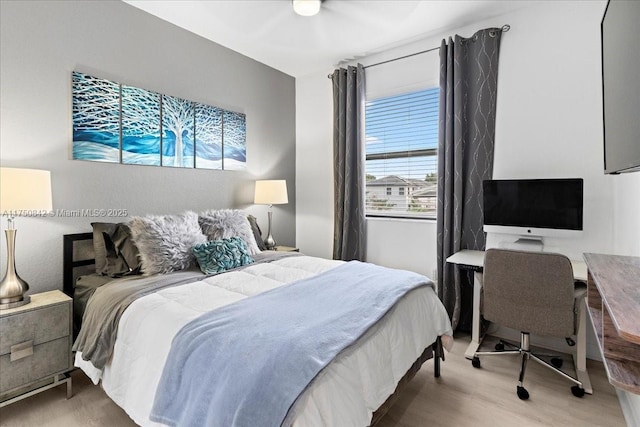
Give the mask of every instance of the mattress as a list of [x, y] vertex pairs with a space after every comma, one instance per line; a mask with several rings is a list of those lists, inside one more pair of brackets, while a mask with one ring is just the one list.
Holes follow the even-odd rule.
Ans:
[[[113, 401], [123, 408], [137, 424], [148, 426], [156, 425], [148, 419], [156, 390], [174, 335], [186, 324], [204, 313], [262, 292], [327, 271], [343, 262], [304, 256], [294, 256], [207, 278], [183, 285], [164, 289], [138, 299], [127, 308], [120, 319], [112, 358], [101, 372], [82, 359], [81, 353], [76, 353], [76, 365], [85, 371], [95, 383], [101, 380], [103, 388]], [[368, 425], [375, 410], [393, 393], [398, 382], [413, 363], [438, 336], [453, 334], [446, 311], [431, 287], [421, 287], [410, 292], [358, 341], [338, 355], [317, 377], [292, 408], [294, 426]]]

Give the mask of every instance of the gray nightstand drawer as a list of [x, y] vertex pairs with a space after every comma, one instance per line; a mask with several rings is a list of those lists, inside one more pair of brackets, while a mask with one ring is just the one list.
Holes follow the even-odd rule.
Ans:
[[70, 313], [70, 305], [69, 303], [55, 305], [17, 314], [7, 316], [0, 319], [0, 355], [5, 355], [11, 352], [11, 346], [33, 340], [34, 346], [66, 336], [70, 335], [70, 325], [69, 321]]
[[[69, 355], [70, 337], [66, 336], [55, 340], [33, 346], [33, 354], [24, 356], [17, 360], [11, 362], [11, 354], [7, 354], [0, 356], [0, 388], [0, 395], [10, 390], [53, 375], [71, 369], [70, 364], [71, 360]], [[28, 354], [28, 350], [22, 354]], [[68, 308], [65, 304], [63, 307]]]

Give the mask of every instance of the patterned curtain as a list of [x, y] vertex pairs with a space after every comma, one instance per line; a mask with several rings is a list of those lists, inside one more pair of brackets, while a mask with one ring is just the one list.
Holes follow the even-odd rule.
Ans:
[[451, 318], [454, 329], [470, 330], [473, 274], [469, 271], [459, 272], [456, 267], [446, 262], [446, 258], [462, 249], [485, 250], [485, 236], [483, 230], [482, 182], [492, 177], [494, 151], [495, 119], [499, 49], [502, 30], [498, 28], [490, 28], [479, 31], [470, 38], [463, 38], [457, 35], [454, 40], [442, 41], [440, 49], [440, 103], [438, 157], [437, 244], [437, 262], [439, 282], [438, 293]]
[[333, 86], [333, 121], [334, 187], [334, 246], [333, 255], [334, 259], [364, 261], [366, 244], [365, 195], [365, 175], [364, 171], [365, 151], [365, 127], [364, 123], [365, 107], [365, 76], [363, 66], [359, 63], [356, 68], [352, 66], [335, 70], [332, 76]]

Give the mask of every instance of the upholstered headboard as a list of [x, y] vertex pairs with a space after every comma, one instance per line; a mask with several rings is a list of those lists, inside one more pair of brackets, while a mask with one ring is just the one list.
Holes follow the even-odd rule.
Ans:
[[88, 268], [95, 264], [93, 245], [93, 233], [89, 232], [85, 233], [69, 234], [63, 236], [63, 292], [73, 298], [74, 284], [77, 277], [84, 274], [95, 272], [95, 268]]

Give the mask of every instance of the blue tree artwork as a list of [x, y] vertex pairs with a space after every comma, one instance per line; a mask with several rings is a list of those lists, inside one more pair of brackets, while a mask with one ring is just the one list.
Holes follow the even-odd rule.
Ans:
[[122, 85], [122, 104], [121, 108], [122, 126], [122, 164], [161, 165], [160, 153], [161, 143], [160, 134], [161, 130], [160, 121], [160, 94], [134, 87]]
[[73, 108], [73, 159], [87, 160], [118, 163], [120, 159], [120, 87], [118, 83], [77, 72], [73, 72], [72, 76]]
[[194, 168], [194, 103], [190, 101], [175, 97], [164, 95], [162, 97], [162, 166]]
[[224, 155], [223, 166], [225, 170], [246, 170], [246, 118], [245, 114], [228, 111], [224, 111], [223, 122], [223, 151]]
[[195, 111], [195, 167], [203, 169], [222, 169], [222, 117], [223, 111], [219, 108], [203, 104], [196, 104]]
[[73, 126], [72, 159], [129, 164], [209, 169], [246, 170], [246, 116], [241, 113], [224, 110], [220, 108], [125, 85], [74, 71], [72, 75]]

